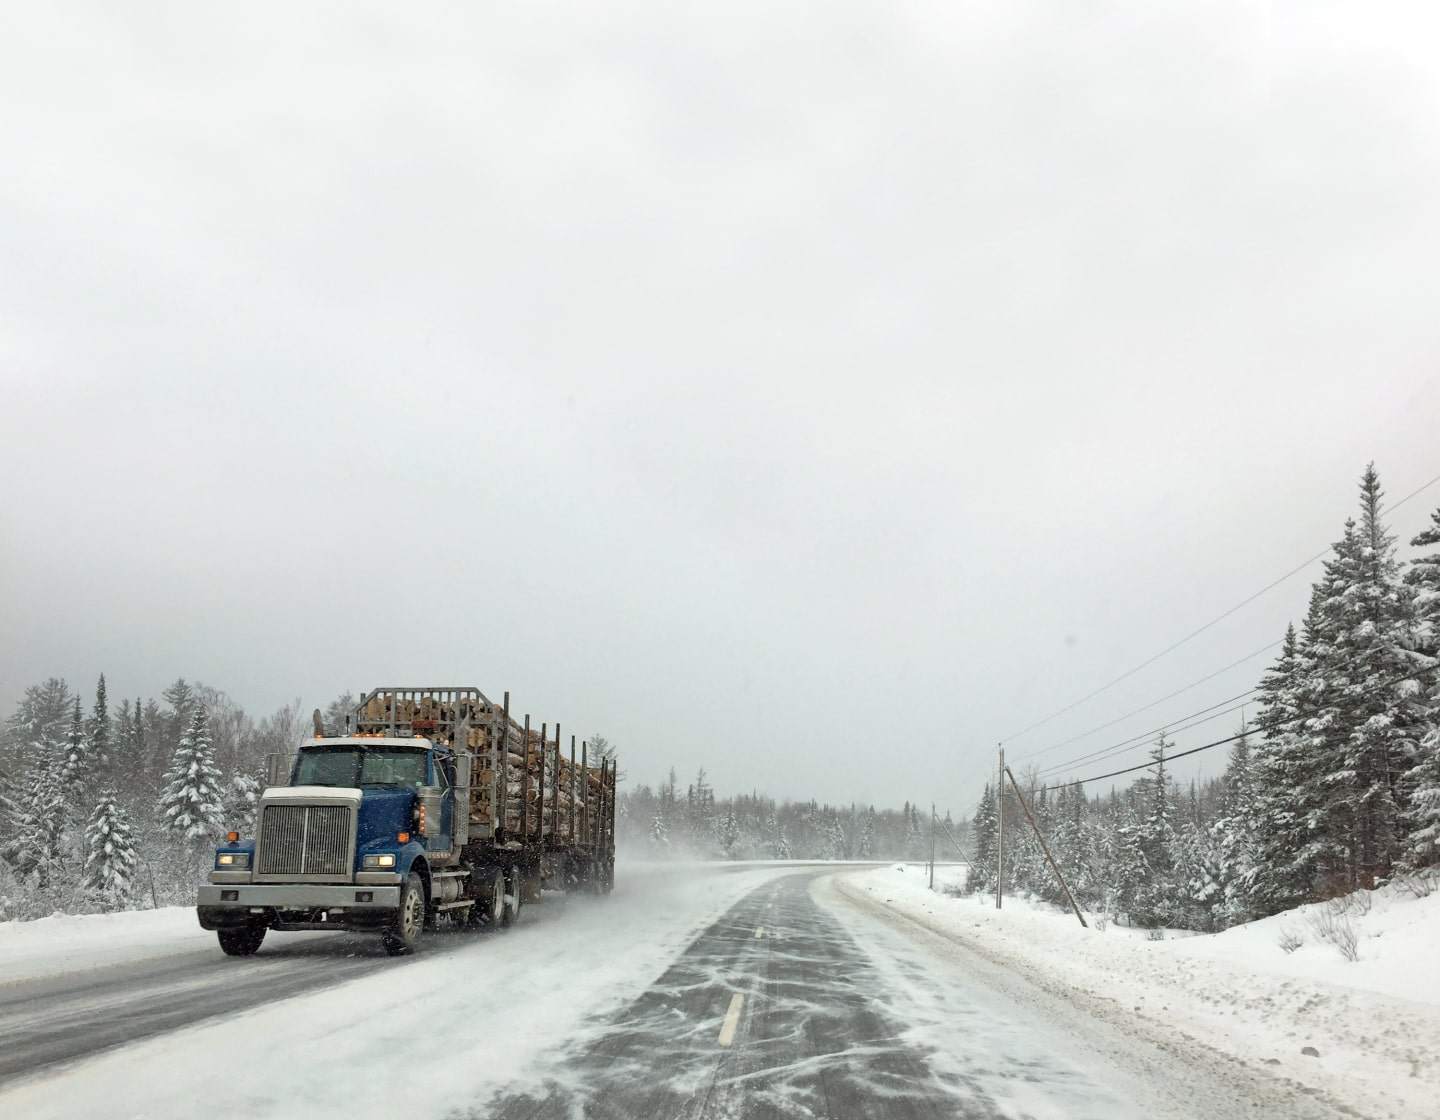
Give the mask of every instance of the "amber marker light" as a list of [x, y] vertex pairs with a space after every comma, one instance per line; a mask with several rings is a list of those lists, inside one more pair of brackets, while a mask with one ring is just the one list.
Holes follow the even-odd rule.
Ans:
[[410, 842], [410, 832], [399, 832], [397, 835], [397, 841], [402, 844]]

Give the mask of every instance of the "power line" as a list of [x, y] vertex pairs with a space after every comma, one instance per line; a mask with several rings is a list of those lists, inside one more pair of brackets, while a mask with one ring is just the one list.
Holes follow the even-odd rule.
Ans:
[[[1267, 734], [1269, 730], [1300, 720], [1315, 718], [1321, 712], [1313, 711], [1274, 721], [1267, 725], [1258, 725], [1221, 739], [1165, 757], [1167, 761], [1181, 758], [1234, 742], [1250, 734]], [[1156, 764], [1152, 761], [1108, 773], [1039, 788], [1047, 791], [1082, 785], [1146, 769]], [[1362, 699], [1382, 691], [1412, 677], [1412, 673], [1405, 673], [1363, 692], [1350, 699]]]
[[[1241, 693], [1173, 720], [1166, 724], [1064, 762], [1049, 765], [1040, 769], [1039, 774], [1048, 774], [1083, 762], [1125, 753], [1150, 742], [1155, 735], [1166, 733], [1180, 733], [1243, 709], [1251, 702], [1251, 697], [1260, 690], [1260, 685]], [[1344, 671], [1364, 663], [1368, 655], [1361, 653], [1334, 666], [1336, 671]], [[1234, 705], [1219, 711], [1214, 710], [1228, 704]]]
[[1283, 639], [1278, 639], [1185, 686], [1130, 712], [1062, 741], [1019, 757], [1015, 761], [1022, 762], [1081, 740], [1153, 708], [1225, 673], [1283, 643]]
[[1253, 694], [1259, 691], [1257, 687], [1220, 701], [1208, 708], [1203, 709], [1161, 726], [1064, 762], [1057, 763], [1041, 768], [1040, 773], [1044, 774], [1071, 767], [1079, 763], [1096, 760], [1125, 752], [1150, 743], [1160, 734], [1179, 734], [1243, 709], [1252, 701]]
[[[1062, 708], [1001, 739], [1001, 743], [1010, 742], [1064, 715], [1133, 676], [1231, 616], [1325, 556], [1331, 551], [1331, 545], [1327, 547], [1272, 581], [1253, 594], [1124, 673]], [[1383, 508], [1381, 513], [1391, 513], [1439, 481], [1439, 473], [1401, 499]]]

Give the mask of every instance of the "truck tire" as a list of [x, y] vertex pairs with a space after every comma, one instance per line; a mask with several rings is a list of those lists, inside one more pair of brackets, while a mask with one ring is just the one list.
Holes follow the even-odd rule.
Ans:
[[424, 885], [419, 875], [411, 872], [402, 891], [394, 925], [382, 934], [382, 942], [387, 952], [392, 956], [412, 953], [418, 944], [426, 919], [426, 903]]
[[508, 902], [502, 901], [502, 914], [500, 922], [501, 928], [509, 928], [518, 920], [523, 904], [522, 874], [517, 868], [507, 878], [505, 884], [506, 895], [514, 901]]
[[227, 956], [249, 956], [257, 952], [265, 937], [267, 930], [265, 926], [246, 926], [237, 928], [217, 930], [217, 934], [220, 947]]
[[496, 870], [490, 876], [481, 875], [482, 885], [474, 905], [471, 909], [469, 923], [472, 928], [485, 929], [496, 929], [502, 924], [505, 907], [505, 884], [503, 872]]

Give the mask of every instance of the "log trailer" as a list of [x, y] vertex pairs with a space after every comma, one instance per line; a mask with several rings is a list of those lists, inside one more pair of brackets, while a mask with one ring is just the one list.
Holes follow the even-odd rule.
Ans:
[[471, 687], [387, 688], [370, 690], [338, 733], [323, 727], [317, 710], [314, 733], [294, 754], [270, 759], [270, 781], [259, 800], [253, 839], [231, 832], [216, 850], [209, 882], [199, 888], [197, 911], [201, 927], [216, 931], [224, 953], [242, 957], [257, 952], [268, 930], [373, 931], [393, 956], [413, 952], [423, 929], [453, 921], [477, 928], [510, 926], [527, 903], [539, 903], [545, 888], [608, 894], [614, 881], [616, 771], [613, 757], [592, 766], [584, 743], [577, 762], [574, 735], [565, 758], [559, 725], [532, 730], [529, 714], [520, 724], [510, 717], [509, 693], [499, 705]]

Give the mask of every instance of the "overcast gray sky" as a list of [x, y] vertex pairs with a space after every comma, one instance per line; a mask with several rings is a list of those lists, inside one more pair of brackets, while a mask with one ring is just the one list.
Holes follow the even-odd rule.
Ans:
[[[4, 5], [0, 18], [0, 703], [52, 673], [89, 688], [103, 668], [116, 694], [153, 694], [180, 673], [225, 688], [253, 712], [380, 683], [474, 683], [572, 731], [602, 730], [621, 745], [632, 780], [707, 766], [719, 788], [892, 804], [908, 797], [968, 811], [996, 741], [1127, 669], [1337, 538], [1368, 458], [1397, 498], [1440, 471], [1440, 126], [1434, 4], [768, 3], [761, 4], [271, 5]], [[1304, 607], [1309, 571], [1114, 690], [1014, 744], [1022, 755], [1121, 714], [1270, 642]], [[1248, 688], [1262, 659], [1068, 749], [1080, 753]], [[1440, 500], [1440, 485], [1395, 514], [1407, 538]], [[1189, 745], [1229, 730], [1228, 721], [1181, 737]]]

